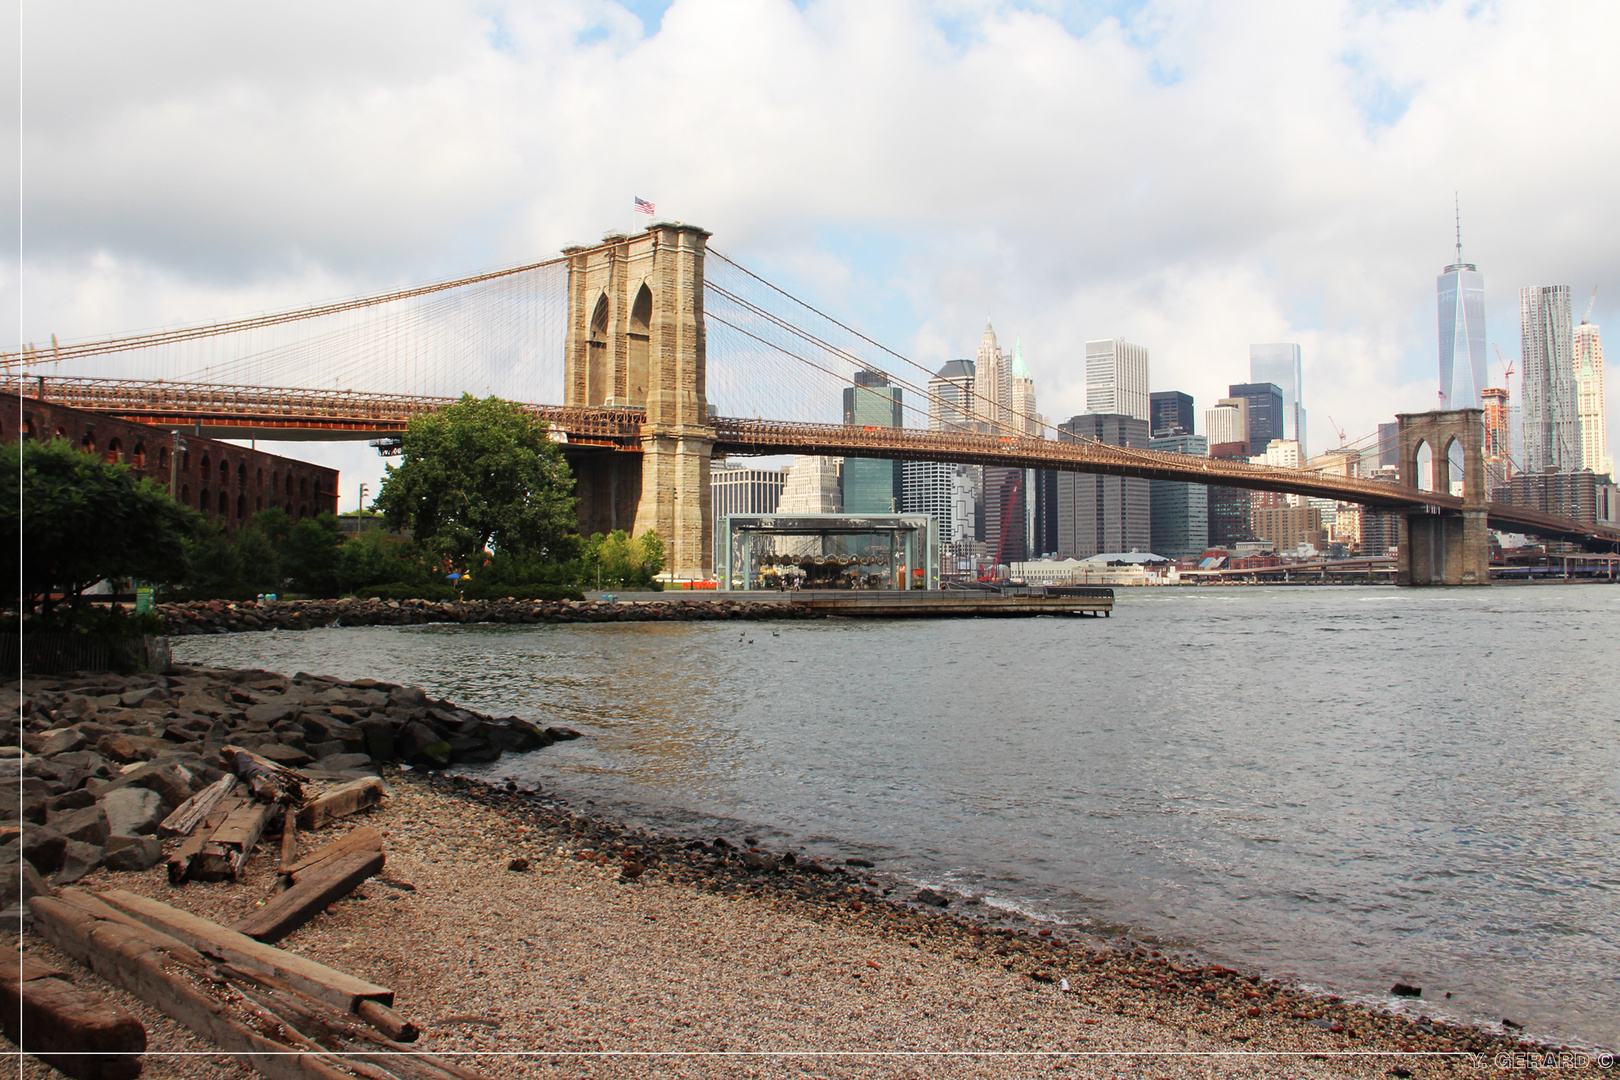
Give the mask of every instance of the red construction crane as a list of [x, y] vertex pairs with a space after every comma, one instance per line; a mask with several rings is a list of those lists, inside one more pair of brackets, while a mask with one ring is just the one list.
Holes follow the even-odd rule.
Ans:
[[1342, 448], [1346, 445], [1347, 437], [1346, 431], [1335, 422], [1333, 418], [1329, 414], [1328, 418], [1330, 425], [1337, 435], [1339, 440], [1339, 447]]
[[1497, 354], [1499, 363], [1504, 367], [1504, 388], [1508, 387], [1508, 381], [1514, 373], [1515, 367], [1517, 360], [1509, 362], [1504, 359], [1501, 353], [1499, 345], [1493, 343], [1493, 347]]

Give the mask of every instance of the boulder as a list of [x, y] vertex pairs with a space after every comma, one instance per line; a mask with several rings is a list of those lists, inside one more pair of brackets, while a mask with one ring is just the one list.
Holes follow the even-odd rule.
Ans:
[[70, 841], [65, 848], [61, 867], [49, 877], [53, 886], [60, 887], [75, 883], [94, 870], [100, 863], [105, 853], [104, 848], [98, 844]]
[[244, 714], [250, 722], [258, 722], [273, 724], [283, 720], [294, 719], [298, 712], [300, 702], [283, 699], [250, 706]]
[[127, 691], [120, 696], [120, 701], [123, 706], [131, 708], [150, 707], [171, 702], [172, 698], [165, 689], [154, 686]]
[[108, 821], [109, 835], [136, 836], [155, 833], [157, 826], [169, 811], [162, 796], [156, 791], [141, 787], [126, 787], [107, 792], [101, 799], [101, 807]]
[[422, 722], [412, 722], [405, 725], [398, 734], [396, 744], [397, 755], [408, 764], [425, 766], [429, 768], [445, 768], [450, 764], [451, 745], [436, 731]]
[[125, 735], [109, 735], [97, 741], [96, 748], [105, 758], [122, 764], [149, 760], [156, 755], [153, 751], [137, 743], [132, 736]]
[[20, 894], [25, 905], [36, 896], [52, 894], [51, 886], [37, 869], [28, 860], [12, 862], [0, 867], [0, 898], [0, 903], [9, 905]]
[[[82, 808], [93, 805], [97, 798], [88, 784], [86, 787], [73, 790], [53, 797], [45, 802], [51, 812], [63, 812]], [[101, 781], [90, 781], [91, 786]]]
[[348, 749], [342, 741], [332, 740], [312, 744], [307, 747], [307, 752], [317, 760], [321, 760], [336, 755], [345, 753]]
[[289, 768], [294, 768], [311, 763], [313, 759], [308, 753], [279, 742], [265, 742], [254, 748], [254, 752], [266, 759]]
[[24, 830], [21, 835], [21, 854], [38, 869], [49, 875], [60, 868], [68, 838], [48, 825], [37, 825]]
[[340, 753], [321, 759], [318, 764], [320, 769], [329, 772], [340, 772], [356, 770], [375, 773], [376, 767], [371, 757], [362, 753]]
[[455, 764], [471, 764], [492, 762], [498, 760], [502, 753], [501, 749], [482, 739], [463, 736], [455, 736], [447, 740], [450, 750], [451, 761]]
[[109, 871], [126, 872], [145, 870], [164, 860], [161, 840], [154, 836], [122, 837], [115, 836], [110, 838], [108, 848], [100, 864]]
[[125, 788], [143, 788], [157, 793], [169, 808], [177, 807], [203, 786], [188, 768], [173, 759], [167, 759], [143, 764], [127, 772], [99, 789], [97, 793], [102, 795]]
[[68, 839], [96, 845], [104, 844], [111, 831], [108, 816], [101, 804], [96, 804], [88, 807], [51, 816], [49, 825]]
[[381, 761], [391, 760], [395, 755], [395, 725], [386, 719], [374, 717], [362, 720], [356, 725], [363, 737], [363, 748], [371, 758]]
[[45, 756], [81, 749], [88, 744], [85, 736], [75, 727], [64, 727], [48, 730], [39, 734], [25, 733], [21, 738], [21, 746], [30, 754]]

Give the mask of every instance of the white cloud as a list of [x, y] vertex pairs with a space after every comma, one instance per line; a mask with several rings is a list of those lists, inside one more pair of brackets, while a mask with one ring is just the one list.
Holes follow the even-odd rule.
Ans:
[[1466, 251], [1486, 274], [1492, 339], [1517, 354], [1517, 286], [1565, 281], [1581, 296], [1602, 281], [1595, 321], [1620, 308], [1614, 175], [1620, 170], [1620, 131], [1605, 120], [1620, 97], [1620, 9], [1598, 3], [1444, 2], [1422, 5], [1158, 2], [1121, 19], [1063, 6], [823, 2], [676, 0], [652, 37], [618, 4], [579, 0], [552, 4], [278, 5], [274, 16], [202, 3], [25, 6], [23, 336], [78, 336], [298, 303], [531, 258], [630, 224], [632, 194], [715, 231], [714, 245], [930, 363], [972, 351], [988, 311], [1006, 341], [1019, 336], [1050, 416], [1080, 411], [1079, 362], [1085, 339], [1123, 335], [1152, 349], [1155, 387], [1193, 392], [1201, 408], [1246, 374], [1249, 342], [1295, 339], [1305, 347], [1307, 406], [1359, 435], [1400, 410], [1431, 406], [1435, 379], [1434, 277], [1450, 258], [1452, 191], [1461, 191]]

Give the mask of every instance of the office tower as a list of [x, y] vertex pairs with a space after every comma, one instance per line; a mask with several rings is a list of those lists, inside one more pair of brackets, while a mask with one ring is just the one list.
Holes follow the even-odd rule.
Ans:
[[1294, 343], [1251, 344], [1250, 350], [1251, 384], [1271, 383], [1279, 387], [1282, 393], [1285, 431], [1280, 437], [1299, 442], [1303, 453], [1307, 451], [1307, 419], [1302, 397], [1302, 357], [1300, 345]]
[[1178, 435], [1192, 435], [1194, 431], [1194, 419], [1193, 400], [1190, 395], [1175, 391], [1150, 393], [1150, 419], [1151, 437], [1156, 438]]
[[1088, 413], [1126, 415], [1145, 421], [1149, 421], [1149, 355], [1146, 347], [1129, 343], [1123, 338], [1086, 342], [1086, 408]]
[[1486, 328], [1483, 277], [1474, 265], [1462, 261], [1459, 217], [1455, 260], [1437, 279], [1439, 346], [1439, 408], [1448, 409], [1481, 408], [1480, 392], [1486, 387]]
[[902, 494], [900, 507], [901, 513], [921, 513], [933, 516], [938, 524], [938, 536], [941, 543], [959, 543], [974, 540], [975, 483], [974, 466], [939, 462], [908, 462], [902, 463]]
[[960, 359], [947, 362], [929, 381], [929, 430], [934, 432], [951, 431], [973, 431], [975, 364], [973, 360]]
[[1057, 497], [1060, 471], [1047, 469], [1031, 470], [1026, 482], [1030, 485], [1028, 546], [1030, 557], [1034, 558], [1059, 551], [1057, 524], [1058, 520]]
[[797, 514], [842, 513], [840, 466], [838, 460], [832, 457], [797, 455], [789, 467], [776, 512], [780, 514]]
[[1549, 514], [1591, 523], [1614, 524], [1620, 508], [1620, 495], [1608, 476], [1585, 470], [1532, 473], [1527, 471], [1516, 474], [1507, 486], [1492, 494], [1496, 501]]
[[1483, 451], [1485, 462], [1488, 493], [1508, 483], [1512, 476], [1510, 413], [1507, 390], [1499, 387], [1485, 388], [1481, 393], [1484, 427]]
[[1000, 350], [994, 330], [988, 320], [980, 343], [974, 368], [974, 412], [982, 430], [991, 434], [1010, 434], [1017, 430], [1012, 423], [1013, 389], [1011, 367]]
[[[1197, 558], [1208, 546], [1208, 490], [1204, 485], [1155, 480], [1150, 482], [1150, 527], [1152, 552], [1170, 559]], [[1190, 434], [1176, 434], [1151, 438], [1147, 446], [1153, 450], [1202, 457], [1208, 454], [1208, 439]]]
[[[1219, 400], [1215, 406], [1206, 411], [1206, 435], [1212, 456], [1227, 456], [1240, 455], [1246, 457], [1248, 453], [1248, 400], [1243, 398], [1225, 398]], [[1238, 449], [1220, 449], [1225, 447]]]
[[1580, 428], [1575, 395], [1569, 286], [1558, 285], [1521, 288], [1523, 469], [1534, 473], [1549, 469], [1560, 472], [1578, 470], [1581, 460]]
[[1278, 468], [1298, 469], [1301, 465], [1302, 458], [1300, 445], [1294, 440], [1274, 439], [1267, 443], [1262, 453], [1250, 456], [1250, 463]]
[[1011, 422], [1013, 432], [1030, 437], [1042, 437], [1042, 428], [1037, 414], [1035, 389], [1033, 379], [1024, 363], [1021, 353], [1021, 342], [1015, 340], [1015, 348], [1010, 371], [1011, 387], [1010, 404], [1013, 415]]
[[1583, 317], [1581, 324], [1574, 330], [1572, 348], [1581, 451], [1581, 467], [1600, 475], [1613, 476], [1613, 460], [1607, 451], [1605, 389], [1602, 345], [1598, 326], [1589, 322]]
[[1305, 545], [1320, 549], [1326, 541], [1320, 510], [1312, 506], [1283, 504], [1254, 508], [1252, 527], [1257, 538], [1268, 543], [1278, 553], [1292, 552]]
[[[1063, 557], [1086, 558], [1096, 554], [1151, 550], [1151, 493], [1149, 481], [1143, 479], [1064, 472], [1057, 476], [1057, 553]], [[1147, 448], [1150, 436], [1147, 418], [1113, 413], [1089, 413], [1072, 418], [1058, 428], [1059, 441], [1092, 440], [1115, 446]]]
[[711, 465], [710, 474], [714, 522], [730, 514], [776, 514], [786, 481], [786, 471], [781, 469], [758, 469], [745, 466], [718, 462]]
[[983, 467], [984, 537], [987, 552], [993, 564], [1001, 565], [1028, 559], [1027, 508], [1028, 486], [1028, 470], [988, 465]]
[[[844, 462], [843, 505], [845, 514], [885, 514], [897, 512], [902, 488], [901, 463], [894, 460], [847, 457]], [[902, 390], [890, 384], [883, 374], [862, 370], [853, 374], [854, 385], [844, 389], [844, 424], [861, 427], [902, 427]]]
[[1377, 428], [1378, 436], [1378, 445], [1369, 456], [1376, 457], [1376, 467], [1399, 467], [1400, 434], [1398, 423], [1380, 423]]
[[1269, 383], [1236, 384], [1229, 387], [1229, 393], [1234, 398], [1242, 398], [1248, 401], [1247, 419], [1247, 439], [1253, 452], [1262, 452], [1271, 440], [1287, 438], [1284, 433], [1286, 427], [1282, 391], [1277, 385]]

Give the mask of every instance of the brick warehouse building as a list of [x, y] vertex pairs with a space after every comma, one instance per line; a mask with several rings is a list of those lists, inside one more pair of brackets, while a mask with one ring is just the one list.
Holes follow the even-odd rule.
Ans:
[[230, 530], [246, 523], [256, 511], [279, 505], [296, 520], [336, 510], [339, 471], [184, 432], [177, 436], [170, 430], [0, 392], [0, 440], [15, 441], [20, 433], [27, 438], [65, 438], [83, 449], [132, 466], [137, 473], [168, 487], [172, 478], [177, 486], [176, 501], [222, 519]]

